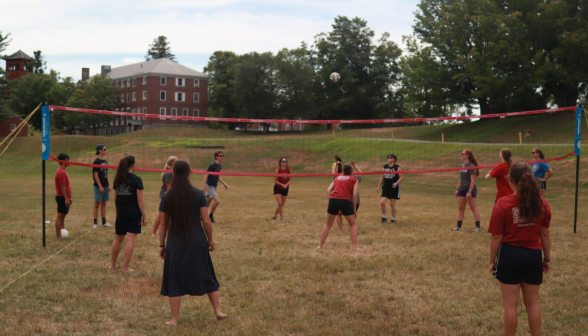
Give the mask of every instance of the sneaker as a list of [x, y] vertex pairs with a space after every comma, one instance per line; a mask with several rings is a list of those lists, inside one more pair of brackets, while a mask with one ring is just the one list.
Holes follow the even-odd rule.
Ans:
[[393, 223], [396, 223], [396, 219], [392, 218], [394, 219], [391, 219], [392, 224]]
[[475, 227], [474, 232], [481, 232], [482, 231], [480, 227]]
[[457, 226], [452, 229], [454, 231], [460, 231], [461, 229], [461, 227]]
[[387, 218], [382, 217], [381, 222], [382, 223], [383, 223], [387, 222]]
[[98, 227], [97, 224], [93, 224], [93, 228], [96, 229]]
[[213, 215], [214, 214], [209, 214], [210, 221], [213, 223], [215, 223], [215, 221]]
[[112, 227], [112, 225], [108, 223], [104, 223], [106, 224], [102, 224], [102, 227]]

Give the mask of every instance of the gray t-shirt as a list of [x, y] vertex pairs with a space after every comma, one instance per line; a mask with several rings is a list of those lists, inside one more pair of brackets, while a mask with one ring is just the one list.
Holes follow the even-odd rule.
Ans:
[[[459, 181], [459, 185], [458, 189], [461, 191], [464, 191], [469, 189], [471, 182], [471, 175], [475, 175], [478, 171], [477, 169], [472, 169], [470, 170], [460, 170], [459, 173], [460, 178]], [[468, 162], [460, 165], [460, 167], [473, 167], [476, 165], [470, 162]]]
[[159, 198], [162, 199], [163, 195], [167, 190], [166, 185], [166, 183], [171, 183], [173, 177], [173, 173], [164, 173], [164, 175], [162, 179], [162, 187], [159, 194]]

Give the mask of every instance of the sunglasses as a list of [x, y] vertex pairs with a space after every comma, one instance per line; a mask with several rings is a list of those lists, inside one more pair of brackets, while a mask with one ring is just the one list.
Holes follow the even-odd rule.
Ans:
[[536, 154], [537, 153], [533, 151], [532, 154]]
[[461, 153], [462, 156], [467, 154], [465, 153]]
[[224, 155], [219, 155], [219, 157], [224, 157]]
[[287, 162], [286, 160], [284, 160], [280, 162], [284, 163], [288, 163]]

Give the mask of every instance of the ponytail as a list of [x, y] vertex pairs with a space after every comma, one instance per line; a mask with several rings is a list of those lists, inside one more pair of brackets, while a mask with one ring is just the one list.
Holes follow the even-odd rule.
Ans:
[[512, 167], [512, 161], [511, 156], [512, 158], [512, 153], [510, 149], [508, 148], [502, 148], [501, 151], [504, 161], [508, 163], [509, 169]]
[[[468, 158], [468, 161], [472, 163], [476, 166], [478, 166], [478, 163], [475, 157], [474, 156], [473, 151], [469, 150], [470, 149], [465, 149], [464, 151], [466, 154]], [[479, 169], [476, 169], [477, 173], [474, 175], [479, 176]]]
[[513, 165], [510, 170], [509, 175], [517, 186], [518, 190], [518, 200], [521, 218], [522, 217], [529, 221], [534, 221], [540, 219], [544, 213], [543, 202], [540, 195], [539, 188], [532, 174], [531, 170], [527, 164], [523, 162], [520, 162]]
[[127, 181], [127, 175], [128, 171], [133, 164], [135, 164], [135, 160], [134, 156], [126, 156], [121, 159], [117, 168], [117, 171], [114, 183], [120, 186], [121, 185], [125, 184]]
[[[171, 169], [172, 164], [176, 161], [177, 161], [177, 157], [175, 156], [170, 156], [167, 160], [164, 169], [168, 170]], [[164, 171], [161, 175], [162, 182], [164, 179], [165, 173]]]
[[541, 149], [537, 148], [534, 148], [533, 151], [536, 152], [539, 156], [541, 160], [545, 159], [545, 156]]

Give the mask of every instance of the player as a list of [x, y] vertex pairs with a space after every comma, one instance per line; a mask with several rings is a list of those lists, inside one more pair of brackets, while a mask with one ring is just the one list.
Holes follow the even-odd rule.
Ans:
[[[162, 182], [162, 186], [159, 193], [159, 198], [160, 202], [164, 193], [170, 188], [171, 182], [173, 178], [173, 173], [165, 172], [161, 176]], [[167, 170], [173, 170], [174, 165], [177, 160], [177, 156], [170, 156], [167, 160], [164, 169]], [[151, 236], [156, 236], [157, 231], [160, 224], [160, 217], [159, 212], [155, 220], [153, 230]]]
[[[203, 190], [206, 190], [208, 202], [210, 206], [210, 212], [209, 217], [212, 223], [216, 222], [215, 221], [213, 215], [220, 202], [220, 200], [216, 191], [219, 180], [224, 186], [226, 190], [230, 187], [226, 184], [220, 176], [221, 175], [216, 175], [204, 174], [204, 186]], [[224, 158], [224, 152], [219, 150], [214, 152], [215, 161], [211, 162], [207, 170], [207, 171], [212, 172], [220, 172], [222, 168], [221, 164]]]
[[526, 307], [531, 335], [537, 336], [541, 335], [541, 314], [539, 304], [539, 288], [543, 280], [543, 273], [550, 270], [550, 256], [551, 244], [549, 232], [551, 213], [548, 203], [540, 194], [529, 167], [525, 162], [513, 164], [509, 173], [509, 184], [514, 194], [500, 198], [494, 207], [488, 230], [492, 235], [490, 246], [489, 264], [488, 269], [499, 281], [505, 308], [504, 313], [504, 335], [515, 335], [518, 322], [519, 295], [522, 290], [524, 303]]
[[[540, 192], [541, 196], [545, 196], [546, 186], [546, 182], [554, 173], [551, 167], [545, 162], [541, 162], [539, 163], [534, 163], [532, 169], [533, 175], [540, 188]], [[544, 160], [545, 156], [541, 150], [537, 148], [534, 148], [532, 154], [533, 158], [536, 160]], [[544, 175], [547, 173], [547, 176]]]
[[337, 214], [341, 211], [350, 225], [350, 232], [353, 250], [357, 249], [356, 245], [357, 241], [356, 209], [357, 198], [358, 182], [356, 178], [350, 175], [353, 171], [351, 164], [345, 164], [342, 169], [343, 175], [336, 177], [327, 190], [327, 194], [329, 197], [329, 203], [327, 211], [327, 220], [322, 232], [318, 249], [322, 248], [327, 238], [334, 221]]
[[[390, 200], [392, 216], [391, 222], [396, 222], [396, 217], [397, 213], [396, 206], [396, 201], [400, 199], [400, 184], [404, 175], [391, 173], [392, 174], [383, 174], [380, 179], [377, 189], [377, 193], [382, 187], [381, 199], [382, 223], [387, 222], [386, 207], [387, 200]], [[397, 156], [393, 154], [389, 154], [387, 157], [387, 163], [384, 167], [384, 171], [390, 172], [401, 171], [400, 165], [396, 164]]]
[[512, 154], [511, 150], [508, 148], [504, 148], [499, 152], [499, 156], [502, 161], [502, 163], [497, 166], [489, 173], [485, 177], [486, 180], [496, 179], [497, 191], [496, 199], [495, 203], [502, 197], [507, 196], [513, 194], [513, 192], [506, 178], [510, 169], [512, 162], [511, 158]]
[[115, 225], [116, 236], [111, 249], [111, 262], [110, 269], [115, 269], [116, 261], [121, 248], [122, 243], [126, 235], [127, 239], [124, 254], [124, 262], [122, 272], [126, 273], [134, 271], [129, 266], [134, 249], [134, 245], [137, 234], [141, 234], [141, 226], [145, 226], [147, 222], [143, 196], [143, 183], [141, 178], [133, 173], [135, 168], [135, 157], [128, 155], [120, 160], [114, 182], [114, 196], [117, 214]]
[[60, 153], [57, 157], [58, 160], [63, 161], [58, 168], [55, 175], [55, 181], [56, 195], [55, 199], [57, 204], [57, 218], [55, 222], [56, 236], [57, 241], [61, 239], [61, 229], [64, 229], [64, 222], [65, 218], [69, 212], [70, 207], [73, 201], [72, 198], [72, 194], [70, 182], [66, 169], [69, 165], [69, 155], [65, 153]]
[[[340, 231], [341, 232], [343, 232], [343, 227], [342, 214], [340, 210], [336, 218], [337, 224]], [[351, 160], [350, 163], [356, 172], [361, 173], [361, 169], [357, 166], [353, 160]], [[359, 190], [357, 195], [356, 212], [356, 219], [357, 217], [357, 212], [360, 205], [360, 199]], [[337, 171], [337, 165], [333, 165], [331, 173], [335, 174]], [[361, 179], [362, 179], [361, 175], [353, 175], [358, 181], [358, 183], [361, 183]]]
[[[273, 217], [273, 220], [276, 220], [279, 213], [280, 217], [280, 220], [283, 220], [283, 208], [285, 204], [288, 194], [289, 190], [289, 186], [292, 180], [292, 177], [277, 177], [276, 175], [273, 191], [277, 201], [278, 205]], [[282, 157], [279, 162], [279, 166], [274, 173], [279, 174], [291, 174], [291, 170], [288, 166], [288, 162], [286, 157]]]
[[[98, 228], [97, 223], [98, 209], [100, 206], [102, 221], [102, 227], [111, 227], [112, 225], [106, 222], [106, 204], [109, 199], [109, 192], [112, 190], [109, 183], [108, 174], [108, 168], [102, 168], [94, 167], [92, 168], [94, 184], [94, 198], [95, 200], [93, 213], [94, 219], [93, 228]], [[101, 165], [106, 166], [108, 162], [104, 159], [107, 153], [106, 145], [100, 144], [96, 146], [96, 155], [98, 156], [93, 163], [95, 165]]]
[[[477, 189], [475, 183], [479, 173], [478, 169], [473, 169], [469, 170], [460, 170], [459, 177], [459, 181], [455, 192], [455, 196], [458, 200], [458, 207], [459, 205], [457, 226], [451, 230], [456, 231], [462, 230], [461, 229], [465, 211], [466, 203], [468, 203], [474, 215], [475, 221], [475, 232], [481, 232], [480, 223], [480, 214], [478, 209], [476, 200], [477, 198]], [[472, 151], [466, 148], [461, 154], [461, 159], [465, 162], [461, 164], [460, 167], [474, 167], [479, 165]]]

